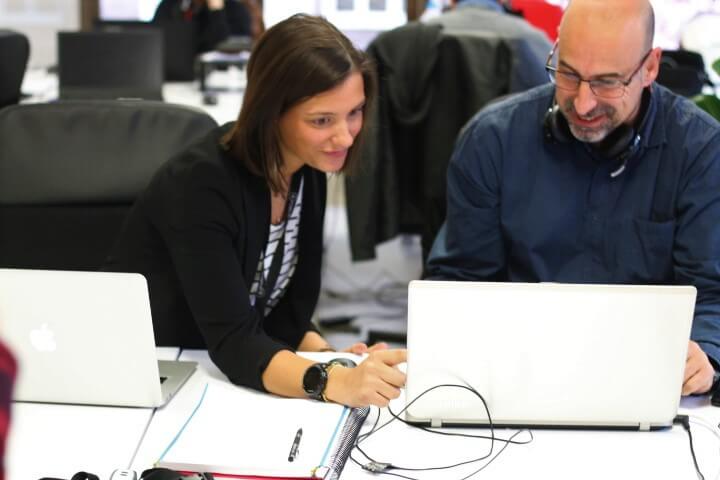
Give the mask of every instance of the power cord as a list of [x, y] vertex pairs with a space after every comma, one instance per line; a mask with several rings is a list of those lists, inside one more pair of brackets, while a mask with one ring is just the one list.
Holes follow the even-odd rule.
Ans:
[[[380, 416], [380, 408], [378, 412], [376, 419], [370, 431], [359, 435], [355, 441], [354, 448], [366, 458], [369, 463], [363, 463], [353, 456], [351, 451], [350, 459], [364, 470], [374, 473], [393, 476], [410, 480], [417, 480], [416, 478], [389, 471], [391, 470], [414, 471], [424, 471], [445, 470], [490, 459], [478, 469], [465, 476], [460, 480], [465, 480], [477, 474], [488, 466], [511, 444], [523, 445], [532, 442], [534, 438], [531, 430], [527, 429], [518, 430], [507, 439], [495, 436], [495, 430], [487, 403], [482, 395], [470, 386], [454, 384], [440, 384], [427, 389], [412, 400], [401, 410], [396, 414], [388, 406], [387, 410], [393, 417], [378, 427]], [[389, 462], [382, 462], [374, 459], [361, 448], [359, 444], [394, 421], [399, 421], [415, 428], [434, 434], [449, 436], [490, 440], [490, 448], [488, 453], [480, 457], [450, 465], [426, 467], [406, 467], [393, 464]], [[409, 422], [399, 416], [409, 408], [422, 397], [430, 392], [440, 388], [459, 388], [469, 391], [479, 398], [483, 404], [488, 420], [488, 426], [490, 430], [490, 435], [474, 435], [463, 433], [455, 433], [435, 430], [421, 425], [417, 425]], [[523, 441], [515, 440], [515, 437], [526, 431], [529, 435], [529, 440]], [[493, 455], [495, 442], [504, 443], [503, 447]]]
[[684, 428], [688, 435], [689, 441], [690, 450], [694, 466], [699, 480], [705, 480], [704, 476], [701, 472], [698, 464], [694, 448], [693, 438], [692, 433], [690, 427], [690, 419], [688, 415], [678, 415], [673, 419], [673, 424], [680, 424]]

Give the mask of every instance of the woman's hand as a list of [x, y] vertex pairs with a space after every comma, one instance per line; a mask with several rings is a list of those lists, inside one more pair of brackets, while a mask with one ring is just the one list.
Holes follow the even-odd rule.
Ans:
[[386, 350], [388, 349], [388, 345], [384, 342], [380, 342], [373, 345], [369, 347], [364, 343], [358, 342], [343, 350], [342, 352], [355, 354], [360, 355], [367, 353], [371, 353], [375, 351]]
[[405, 374], [398, 369], [397, 365], [406, 361], [407, 353], [405, 349], [387, 349], [387, 345], [381, 346], [377, 344], [368, 348], [365, 344], [354, 344], [348, 351], [358, 345], [362, 345], [370, 355], [356, 367], [350, 368], [335, 366], [330, 372], [324, 396], [331, 401], [352, 407], [362, 407], [370, 405], [381, 407], [387, 406], [390, 400], [397, 398], [400, 394], [400, 388], [405, 385]]

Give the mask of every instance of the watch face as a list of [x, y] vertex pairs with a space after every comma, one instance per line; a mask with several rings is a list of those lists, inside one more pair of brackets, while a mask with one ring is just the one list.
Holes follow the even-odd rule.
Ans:
[[324, 391], [327, 380], [326, 364], [315, 364], [309, 367], [306, 371], [303, 378], [303, 387], [305, 392], [312, 398], [319, 398]]

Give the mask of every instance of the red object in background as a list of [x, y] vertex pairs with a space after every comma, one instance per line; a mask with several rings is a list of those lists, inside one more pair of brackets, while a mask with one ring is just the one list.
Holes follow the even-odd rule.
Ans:
[[4, 464], [3, 460], [5, 449], [5, 443], [8, 431], [9, 423], [11, 394], [15, 376], [16, 375], [17, 365], [12, 355], [0, 341], [0, 480], [4, 480]]
[[557, 38], [557, 32], [563, 13], [563, 9], [557, 5], [553, 5], [541, 0], [511, 0], [511, 6], [513, 10], [521, 12], [523, 16], [529, 23], [545, 32], [553, 43]]

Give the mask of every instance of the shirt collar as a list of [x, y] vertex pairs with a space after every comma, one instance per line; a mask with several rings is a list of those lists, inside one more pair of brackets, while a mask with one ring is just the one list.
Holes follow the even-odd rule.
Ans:
[[457, 3], [456, 8], [473, 7], [479, 7], [487, 9], [494, 10], [500, 12], [504, 12], [503, 7], [495, 0], [459, 0]]
[[666, 133], [663, 118], [662, 105], [660, 98], [662, 94], [661, 89], [655, 82], [649, 87], [651, 96], [649, 106], [639, 132], [642, 139], [642, 145], [645, 147], [652, 147], [660, 145], [666, 142]]

